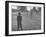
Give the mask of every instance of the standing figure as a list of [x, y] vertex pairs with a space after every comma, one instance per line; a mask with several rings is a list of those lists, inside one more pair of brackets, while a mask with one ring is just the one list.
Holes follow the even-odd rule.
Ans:
[[17, 20], [17, 29], [18, 31], [20, 27], [21, 29], [22, 31], [22, 26], [21, 21], [22, 23], [22, 18], [21, 13], [18, 13]]

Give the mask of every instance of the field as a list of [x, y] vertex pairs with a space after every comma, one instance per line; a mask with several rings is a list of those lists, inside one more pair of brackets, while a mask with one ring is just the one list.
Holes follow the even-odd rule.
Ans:
[[[36, 15], [35, 12], [33, 15], [29, 14], [28, 16], [27, 14], [25, 15], [26, 14], [22, 15], [22, 26], [23, 30], [37, 30], [41, 29], [41, 16], [40, 15]], [[12, 14], [12, 31], [17, 31], [17, 18], [16, 14]]]

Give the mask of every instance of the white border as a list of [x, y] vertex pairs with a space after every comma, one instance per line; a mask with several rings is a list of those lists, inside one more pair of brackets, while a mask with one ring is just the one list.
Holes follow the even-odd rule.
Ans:
[[[31, 4], [19, 3], [9, 3], [9, 35], [14, 34], [21, 34], [32, 33], [42, 33], [44, 28], [43, 23], [44, 19], [43, 21], [44, 16], [43, 18], [43, 11], [44, 13], [43, 8], [44, 10], [43, 5], [39, 4]], [[41, 7], [42, 8], [41, 11], [41, 30], [35, 30], [23, 31], [11, 31], [11, 5], [22, 6], [30, 6]]]

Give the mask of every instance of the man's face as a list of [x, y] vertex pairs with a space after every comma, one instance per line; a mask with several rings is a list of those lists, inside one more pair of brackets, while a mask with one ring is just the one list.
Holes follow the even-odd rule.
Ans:
[[21, 14], [22, 13], [18, 13], [19, 17]]

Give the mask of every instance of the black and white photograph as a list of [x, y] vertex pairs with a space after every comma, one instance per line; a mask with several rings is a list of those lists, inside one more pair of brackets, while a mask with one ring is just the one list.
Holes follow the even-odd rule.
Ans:
[[41, 7], [28, 6], [18, 6], [12, 5], [12, 9], [11, 7], [12, 11], [11, 12], [13, 13], [11, 14], [12, 16], [11, 15], [12, 19], [11, 17], [12, 22], [11, 20], [12, 24], [11, 22], [12, 30], [12, 31], [16, 31], [25, 30], [37, 30], [41, 29]]
[[44, 33], [44, 3], [40, 4], [32, 3], [22, 3], [18, 2], [20, 3], [16, 2], [9, 2], [7, 7], [8, 9], [7, 8], [8, 12], [8, 15], [9, 19], [8, 17], [9, 21], [8, 20], [9, 24], [7, 25], [8, 27], [8, 33], [9, 31], [8, 35], [17, 34], [26, 34], [31, 33], [29, 34], [36, 33]]

